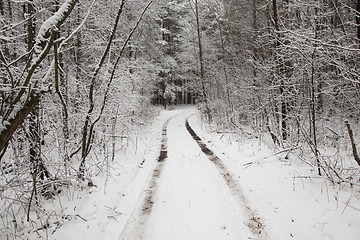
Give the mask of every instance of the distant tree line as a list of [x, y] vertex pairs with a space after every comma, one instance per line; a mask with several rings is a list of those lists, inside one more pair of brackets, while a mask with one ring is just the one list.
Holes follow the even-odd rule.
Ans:
[[[210, 121], [222, 127], [244, 131], [244, 125], [250, 125], [260, 133], [264, 131], [269, 136], [274, 145], [279, 147], [308, 149], [314, 160], [306, 161], [315, 166], [317, 174], [325, 174], [334, 181], [346, 181], [338, 174], [344, 170], [338, 169], [337, 160], [333, 159], [329, 162], [322, 152], [322, 148], [330, 145], [339, 149], [344, 148], [355, 149], [356, 145], [345, 147], [350, 145], [349, 137], [345, 121], [357, 125], [360, 115], [360, 77], [359, 73], [360, 61], [360, 0], [313, 0], [226, 1], [214, 0], [212, 1], [192, 1], [193, 5], [198, 5], [200, 22], [200, 36], [202, 40], [202, 59], [198, 58], [199, 66], [203, 64], [204, 72], [201, 80], [205, 86], [201, 90], [204, 116]], [[354, 151], [354, 160], [359, 159]], [[333, 180], [332, 175], [336, 176]]]

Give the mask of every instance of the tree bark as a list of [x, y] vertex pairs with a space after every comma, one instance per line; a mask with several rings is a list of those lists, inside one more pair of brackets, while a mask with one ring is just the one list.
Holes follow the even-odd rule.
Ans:
[[279, 85], [280, 98], [281, 104], [280, 102], [281, 111], [280, 109], [281, 119], [281, 128], [282, 140], [286, 140], [288, 136], [287, 127], [287, 105], [285, 97], [286, 93], [286, 89], [284, 81], [285, 74], [286, 72], [285, 65], [284, 61], [280, 55], [280, 48], [282, 44], [280, 40], [281, 39], [279, 23], [279, 18], [278, 14], [277, 1], [273, 0], [273, 18], [275, 30], [275, 40], [276, 52], [275, 50], [277, 64], [276, 68], [276, 72], [278, 72], [278, 76], [280, 79], [280, 87]]
[[[41, 145], [39, 117], [39, 104], [35, 105], [30, 114], [29, 123], [29, 143], [30, 147], [29, 152], [29, 157], [31, 165], [32, 165], [31, 170], [33, 177], [34, 185], [33, 183], [35, 196], [36, 198], [36, 182], [38, 177], [43, 180], [50, 175], [43, 163], [41, 156]], [[27, 13], [29, 17], [28, 23], [27, 25], [28, 29], [27, 46], [27, 51], [31, 52], [34, 46], [35, 36], [35, 25], [34, 20], [31, 16], [34, 14], [33, 1], [29, 0], [27, 4]], [[31, 61], [31, 54], [28, 63], [28, 68]]]
[[[310, 104], [311, 116], [311, 122], [313, 134], [313, 141], [315, 153], [317, 169], [318, 169], [318, 175], [322, 176], [321, 175], [321, 166], [319, 158], [319, 153], [317, 144], [316, 121], [316, 108], [315, 83], [315, 77], [316, 71], [315, 67], [316, 59], [316, 50], [317, 46], [315, 43], [314, 48], [312, 55], [311, 68], [311, 100]], [[319, 38], [318, 37], [318, 23], [316, 19], [315, 22], [315, 30], [314, 28], [315, 34], [315, 39]], [[317, 16], [317, 10], [315, 7], [315, 13]]]
[[360, 0], [357, 1], [356, 10], [356, 17], [357, 31], [357, 35], [359, 43], [359, 49], [360, 47]]
[[357, 150], [356, 145], [354, 141], [353, 134], [352, 130], [348, 121], [346, 119], [345, 124], [347, 128], [348, 132], [352, 147], [353, 155], [354, 159], [360, 167], [360, 159], [357, 153]]
[[8, 144], [13, 134], [17, 129], [23, 122], [28, 115], [38, 104], [40, 100], [40, 94], [32, 94], [29, 99], [29, 101], [25, 103], [21, 110], [18, 111], [15, 117], [10, 120], [9, 123], [3, 131], [1, 131], [0, 136], [0, 152], [2, 153], [5, 151]]
[[64, 76], [65, 75], [60, 73], [59, 69], [64, 69], [61, 67], [61, 60], [60, 55], [58, 51], [58, 43], [54, 43], [54, 59], [55, 63], [54, 70], [54, 80], [55, 90], [58, 96], [61, 103], [62, 108], [63, 122], [63, 130], [64, 140], [63, 145], [64, 165], [66, 175], [67, 173], [67, 166], [69, 159], [69, 157], [67, 149], [67, 143], [69, 139], [68, 120], [68, 113], [66, 95], [64, 99], [64, 97], [61, 92], [59, 85], [59, 83]]
[[316, 163], [318, 170], [318, 174], [321, 175], [321, 171], [318, 151], [317, 144], [316, 124], [316, 119], [315, 94], [315, 85], [314, 81], [315, 69], [314, 63], [315, 65], [315, 49], [312, 55], [311, 77], [311, 101], [310, 105], [311, 113], [311, 122], [313, 134], [313, 142], [315, 151]]
[[4, 15], [4, 1], [2, 0], [0, 0], [0, 14], [3, 15]]
[[[258, 59], [258, 51], [256, 46], [257, 34], [258, 29], [257, 16], [257, 0], [253, 0], [252, 3], [252, 14], [253, 20], [252, 24], [253, 30], [253, 49], [253, 55], [254, 61], [257, 61]], [[253, 70], [254, 77], [256, 80], [257, 73], [255, 68], [255, 66]]]
[[205, 107], [205, 114], [209, 122], [211, 121], [211, 115], [210, 110], [208, 105], [208, 101], [205, 83], [205, 78], [204, 63], [203, 56], [202, 41], [200, 27], [199, 8], [198, 4], [198, 0], [195, 0], [195, 10], [196, 24], [197, 32], [198, 46], [199, 56], [200, 72], [200, 76], [202, 92], [202, 100], [204, 101]]
[[86, 157], [88, 156], [91, 147], [91, 143], [93, 136], [91, 129], [91, 116], [94, 109], [94, 95], [95, 81], [99, 72], [103, 65], [110, 49], [111, 44], [115, 36], [117, 27], [122, 13], [125, 2], [125, 0], [122, 1], [117, 13], [111, 34], [108, 40], [107, 45], [98, 65], [93, 74], [92, 74], [90, 86], [88, 98], [89, 100], [89, 108], [84, 123], [82, 136], [81, 161], [79, 168], [78, 176], [79, 180], [84, 178]]

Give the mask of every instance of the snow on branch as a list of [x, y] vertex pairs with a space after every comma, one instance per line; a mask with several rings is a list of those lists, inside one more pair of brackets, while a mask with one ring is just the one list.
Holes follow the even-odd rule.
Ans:
[[[55, 34], [57, 30], [65, 21], [70, 14], [78, 0], [66, 0], [55, 14], [46, 20], [40, 27], [35, 43], [35, 54], [37, 55], [32, 61], [27, 73], [21, 89], [15, 98], [10, 103], [10, 105], [5, 115], [1, 120], [0, 127], [0, 160], [6, 150], [9, 141], [16, 130], [35, 106], [38, 104], [42, 91], [40, 93], [32, 89], [30, 90], [29, 84], [32, 77], [37, 68], [48, 54], [55, 41]], [[29, 89], [28, 96], [25, 102], [20, 104], [21, 100], [27, 89]]]
[[43, 23], [40, 28], [35, 42], [35, 53], [37, 54], [41, 53], [41, 52], [45, 46], [47, 39], [49, 39], [50, 35], [51, 35], [50, 30], [53, 27], [59, 28], [65, 21], [67, 17], [68, 17], [78, 0], [66, 0], [57, 12]]

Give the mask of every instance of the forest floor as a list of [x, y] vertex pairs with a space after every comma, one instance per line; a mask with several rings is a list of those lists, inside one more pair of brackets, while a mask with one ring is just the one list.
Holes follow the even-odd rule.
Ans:
[[360, 193], [358, 188], [333, 186], [326, 179], [316, 176], [308, 165], [292, 156], [285, 158], [287, 152], [275, 152], [266, 144], [266, 140], [229, 133], [209, 132], [201, 123], [200, 117], [195, 107], [183, 107], [168, 111], [163, 111], [152, 125], [139, 130], [132, 143], [125, 149], [118, 152], [108, 174], [105, 173], [93, 178], [94, 186], [83, 191], [73, 188], [65, 191], [45, 205], [46, 210], [56, 212], [57, 220], [53, 216], [48, 228], [35, 231], [30, 234], [29, 239], [76, 239], [97, 240], [101, 239], [138, 240], [186, 240], [267, 239], [281, 240], [285, 239], [312, 240], [339, 239], [358, 240], [360, 235]]

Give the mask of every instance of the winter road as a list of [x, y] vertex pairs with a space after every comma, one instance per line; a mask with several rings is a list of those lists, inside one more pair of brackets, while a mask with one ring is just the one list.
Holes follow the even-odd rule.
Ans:
[[[237, 184], [217, 157], [212, 153], [207, 151], [205, 145], [196, 135], [188, 124], [187, 119], [192, 113], [186, 112], [169, 119], [165, 124], [163, 130], [163, 140], [159, 160], [152, 174], [143, 204], [139, 213], [139, 221], [131, 227], [127, 234], [119, 239], [146, 240], [212, 240], [237, 240], [259, 238], [260, 236], [255, 237], [255, 232], [262, 228], [260, 221], [251, 214], [239, 191], [236, 186]], [[260, 227], [256, 229], [252, 226], [251, 219]], [[247, 213], [243, 210], [247, 208]]]

